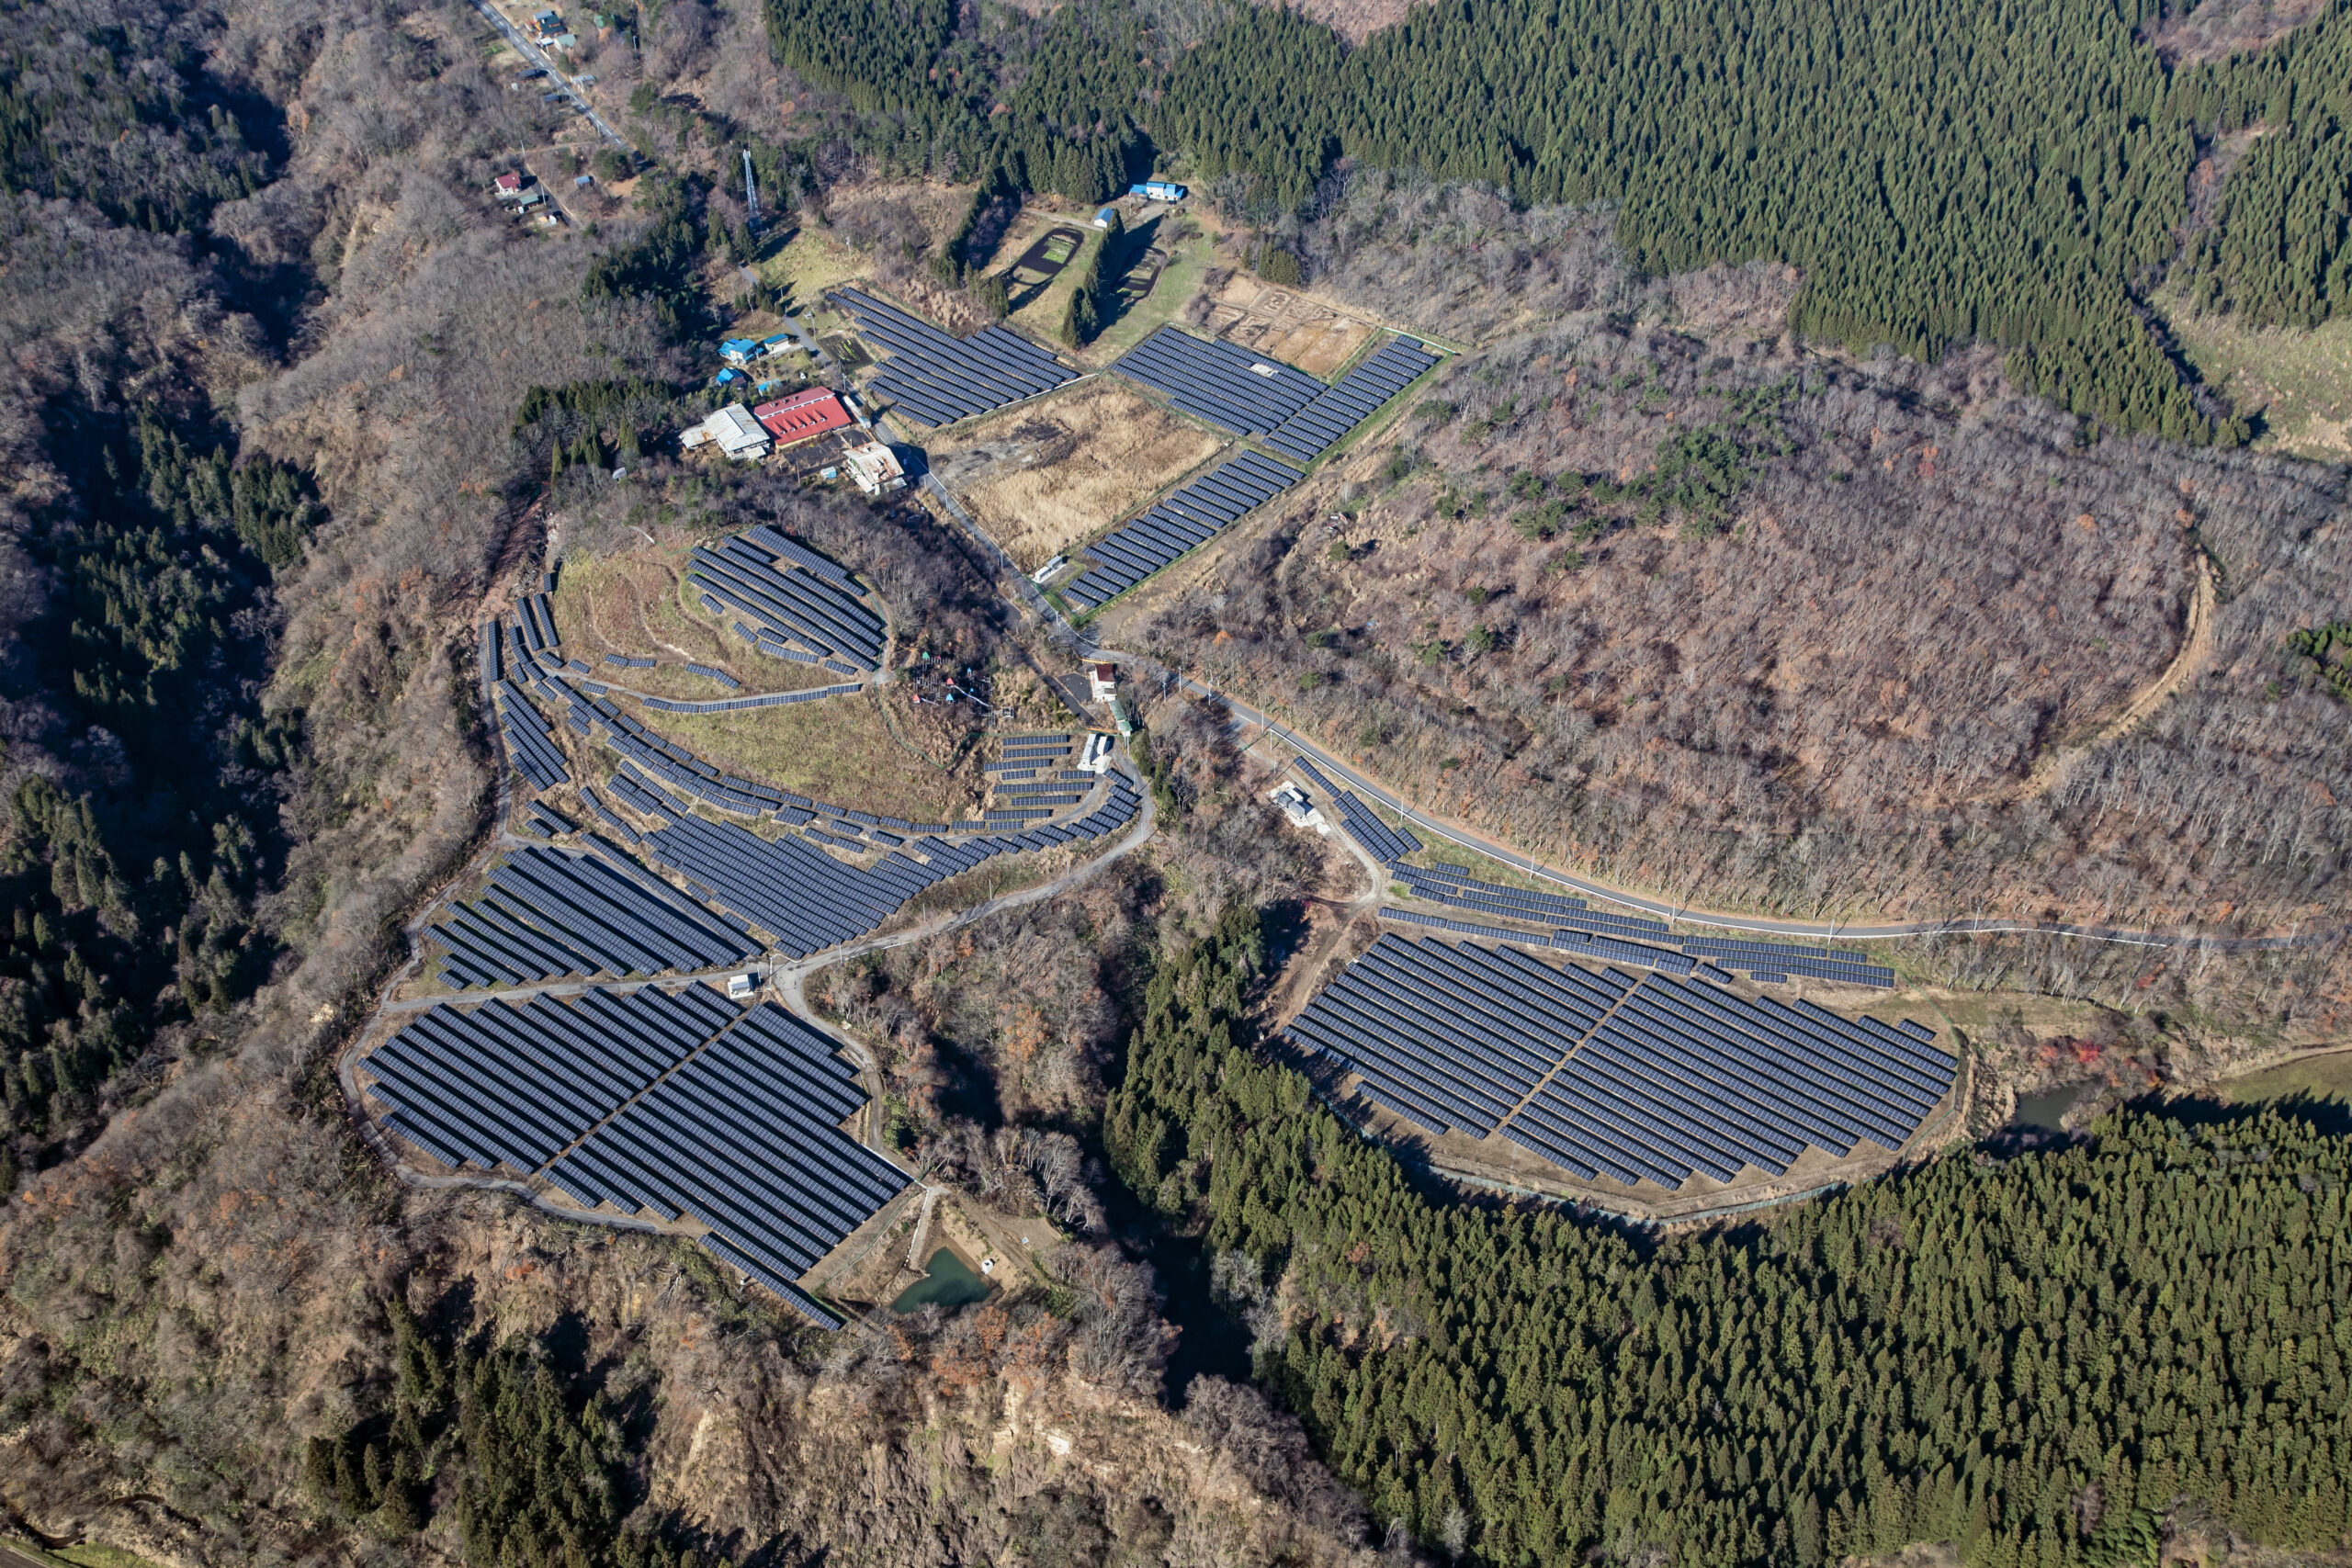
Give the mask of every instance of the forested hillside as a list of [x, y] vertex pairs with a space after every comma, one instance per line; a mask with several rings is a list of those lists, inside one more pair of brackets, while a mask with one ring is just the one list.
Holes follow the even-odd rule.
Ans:
[[1957, 1156], [1742, 1229], [1649, 1244], [1550, 1210], [1476, 1208], [1420, 1192], [1389, 1156], [1314, 1102], [1305, 1078], [1253, 1056], [1246, 1011], [1263, 952], [1256, 913], [1241, 908], [1153, 976], [1105, 1134], [1123, 1178], [1144, 1200], [1204, 1232], [1234, 1309], [1256, 1330], [1260, 1372], [1284, 1393], [1336, 1470], [1364, 1491], [1375, 1519], [1396, 1517], [1462, 1561], [1825, 1564], [1921, 1540], [1951, 1540], [1970, 1565], [2153, 1562], [2159, 1516], [2185, 1500], [2272, 1545], [2334, 1548], [2352, 1523], [2352, 1413], [2339, 1327], [2352, 1280], [2352, 1143], [2278, 1112], [2192, 1121], [2137, 1109], [2112, 1114], [2079, 1146], [2006, 1160]]
[[772, 38], [784, 62], [881, 116], [864, 139], [889, 166], [955, 175], [1001, 162], [1032, 186], [1091, 199], [1151, 158], [1212, 186], [1221, 202], [1263, 220], [1311, 209], [1336, 160], [1503, 187], [1522, 202], [1607, 202], [1619, 211], [1619, 238], [1643, 265], [1663, 270], [1765, 257], [1806, 269], [1795, 321], [1804, 331], [1862, 347], [1884, 341], [1922, 358], [1974, 339], [2009, 348], [2012, 376], [2078, 413], [2118, 428], [2234, 442], [2246, 433], [2201, 403], [2143, 317], [2139, 297], [2181, 253], [2189, 173], [2214, 135], [2256, 126], [2267, 132], [2230, 186], [2217, 226], [2193, 243], [2199, 297], [2266, 321], [2315, 322], [2346, 305], [2346, 7], [2341, 3], [2260, 57], [2170, 68], [2139, 35], [2154, 6], [1995, 6], [1977, 0], [1881, 0], [1860, 8], [1799, 0], [1752, 7], [1694, 0], [1657, 6], [1494, 0], [1422, 9], [1351, 52], [1329, 29], [1286, 7], [1239, 7], [1197, 48], [1145, 28], [1113, 3], [1061, 7], [1039, 35], [960, 31], [944, 6], [890, 27], [845, 0], [769, 0]]

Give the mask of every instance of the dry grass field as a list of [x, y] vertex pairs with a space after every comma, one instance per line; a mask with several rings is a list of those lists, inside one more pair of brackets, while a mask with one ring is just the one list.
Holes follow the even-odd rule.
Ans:
[[1219, 335], [1256, 353], [1287, 363], [1311, 375], [1329, 379], [1374, 333], [1377, 328], [1299, 290], [1268, 285], [1248, 274], [1235, 273], [1217, 290], [1206, 324]]
[[[690, 700], [803, 689], [840, 679], [822, 669], [762, 656], [727, 630], [727, 622], [702, 610], [683, 589], [691, 545], [676, 542], [584, 562], [565, 562], [552, 605], [567, 655], [588, 663], [595, 678], [652, 695]], [[682, 668], [688, 661], [725, 671], [741, 682], [741, 693], [729, 693], [717, 682]], [[605, 652], [662, 661], [651, 669], [628, 669], [603, 663]]]
[[1125, 385], [1102, 378], [1067, 396], [1027, 407], [984, 424], [931, 455], [934, 468], [980, 523], [1023, 570], [1029, 570], [1126, 514], [1218, 452], [1222, 441], [1147, 401]]
[[934, 733], [906, 706], [886, 716], [880, 704], [899, 700], [893, 688], [873, 696], [845, 695], [802, 704], [713, 715], [684, 715], [634, 711], [648, 727], [724, 771], [834, 805], [920, 821], [951, 821], [977, 813], [985, 790], [976, 746], [962, 743], [963, 728]]

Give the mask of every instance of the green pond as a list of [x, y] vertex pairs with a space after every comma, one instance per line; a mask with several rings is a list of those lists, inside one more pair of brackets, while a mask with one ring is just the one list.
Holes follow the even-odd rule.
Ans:
[[2086, 1092], [2086, 1086], [2075, 1083], [2035, 1094], [2018, 1097], [2011, 1125], [2040, 1131], [2054, 1133], [2060, 1131], [2063, 1119]]
[[994, 1288], [950, 1248], [941, 1247], [928, 1260], [925, 1277], [905, 1290], [890, 1303], [892, 1311], [909, 1314], [925, 1305], [957, 1306], [983, 1301], [994, 1292]]

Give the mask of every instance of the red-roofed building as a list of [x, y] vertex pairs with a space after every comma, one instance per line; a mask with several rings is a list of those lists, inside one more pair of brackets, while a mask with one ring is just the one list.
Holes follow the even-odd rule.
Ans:
[[752, 415], [775, 439], [778, 446], [790, 446], [851, 425], [853, 419], [835, 392], [819, 387], [752, 408]]

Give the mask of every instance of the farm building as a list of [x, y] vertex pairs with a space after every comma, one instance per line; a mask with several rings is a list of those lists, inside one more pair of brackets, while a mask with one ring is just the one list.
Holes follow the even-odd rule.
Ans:
[[1106, 205], [1099, 209], [1093, 219], [1093, 226], [1099, 229], [1105, 230], [1109, 229], [1116, 214], [1114, 207]]
[[829, 389], [816, 388], [752, 408], [752, 415], [775, 438], [779, 446], [792, 446], [849, 425], [853, 420], [838, 396]]
[[720, 344], [720, 356], [727, 365], [741, 367], [762, 360], [793, 352], [799, 345], [790, 333], [777, 333], [763, 339], [755, 340], [747, 338], [726, 340]]
[[740, 402], [721, 408], [700, 423], [681, 433], [681, 449], [691, 450], [715, 444], [729, 459], [743, 460], [766, 457], [774, 443], [768, 433]]
[[1187, 196], [1187, 186], [1170, 181], [1152, 180], [1133, 186], [1128, 195], [1151, 200], [1170, 203], [1182, 202]]
[[866, 495], [874, 497], [903, 489], [906, 484], [904, 470], [899, 460], [888, 446], [876, 441], [845, 453], [843, 461], [852, 477]]

